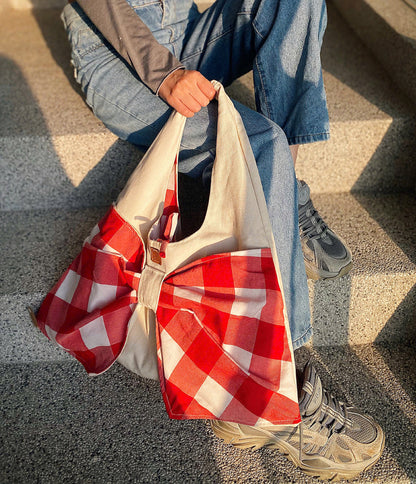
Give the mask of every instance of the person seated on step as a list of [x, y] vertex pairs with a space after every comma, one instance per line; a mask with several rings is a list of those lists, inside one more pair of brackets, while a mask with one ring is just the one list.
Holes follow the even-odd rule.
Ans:
[[[311, 338], [310, 311], [306, 274], [313, 279], [337, 278], [349, 272], [352, 266], [351, 253], [343, 240], [330, 229], [314, 207], [307, 182], [296, 179], [294, 164], [300, 144], [322, 141], [329, 139], [329, 121], [320, 58], [320, 51], [326, 24], [326, 8], [324, 0], [218, 0], [201, 14], [192, 0], [79, 0], [66, 6], [62, 16], [71, 46], [76, 77], [94, 114], [116, 135], [142, 148], [149, 147], [174, 109], [190, 119], [186, 124], [180, 152], [179, 171], [208, 184], [215, 153], [216, 129], [215, 103], [210, 103], [216, 94], [210, 80], [216, 79], [226, 86], [247, 72], [253, 71], [256, 111], [235, 101], [235, 106], [242, 117], [259, 170], [279, 258], [293, 346], [295, 351]], [[297, 427], [259, 429], [229, 422], [212, 421], [215, 434], [238, 447], [272, 445], [279, 449], [307, 473], [324, 478], [350, 478], [374, 464], [380, 457], [384, 444], [384, 432], [373, 419], [337, 400], [324, 390], [313, 365], [309, 363], [298, 376], [300, 409], [302, 418], [299, 432]]]

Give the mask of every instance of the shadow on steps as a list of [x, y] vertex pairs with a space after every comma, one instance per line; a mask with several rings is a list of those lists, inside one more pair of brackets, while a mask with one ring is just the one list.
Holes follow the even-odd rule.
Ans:
[[84, 482], [201, 482], [200, 478], [220, 483], [220, 476], [210, 448], [210, 437], [203, 421], [180, 422], [168, 419], [161, 396], [158, 382], [141, 379], [118, 365], [96, 379], [89, 377], [77, 363], [40, 363], [28, 365], [6, 365], [2, 370], [2, 387], [8, 396], [3, 402], [1, 469], [0, 474], [2, 482]]

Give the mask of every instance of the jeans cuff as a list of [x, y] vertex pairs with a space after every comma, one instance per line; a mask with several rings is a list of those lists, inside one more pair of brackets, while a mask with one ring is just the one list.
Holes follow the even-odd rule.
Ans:
[[288, 141], [289, 145], [307, 144], [319, 141], [325, 141], [329, 139], [330, 137], [330, 133], [328, 132], [324, 132], [322, 133], [312, 134], [289, 137], [288, 136]]
[[309, 327], [305, 333], [294, 341], [292, 342], [293, 350], [295, 350], [299, 348], [305, 344], [311, 339], [313, 332], [313, 330], [311, 326], [309, 326]]

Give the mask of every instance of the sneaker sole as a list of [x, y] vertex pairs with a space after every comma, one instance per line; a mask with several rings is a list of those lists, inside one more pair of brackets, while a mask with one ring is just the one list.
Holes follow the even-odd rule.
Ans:
[[353, 478], [374, 466], [381, 456], [385, 445], [385, 436], [383, 433], [383, 440], [381, 449], [378, 455], [375, 456], [364, 465], [357, 465], [351, 469], [352, 465], [347, 469], [336, 468], [333, 463], [328, 460], [328, 465], [333, 467], [325, 468], [310, 466], [304, 461], [299, 460], [299, 450], [286, 443], [260, 431], [255, 435], [243, 435], [236, 431], [235, 427], [226, 423], [213, 420], [211, 423], [212, 428], [216, 436], [222, 439], [227, 443], [241, 449], [246, 449], [257, 450], [263, 447], [275, 448], [283, 455], [293, 462], [293, 464], [306, 474], [321, 480], [328, 480], [334, 482], [341, 480], [348, 480]]
[[307, 278], [313, 280], [317, 280], [334, 279], [339, 278], [349, 273], [353, 266], [353, 262], [352, 261], [345, 266], [337, 273], [333, 273], [326, 271], [318, 269], [307, 261], [305, 259], [305, 266]]

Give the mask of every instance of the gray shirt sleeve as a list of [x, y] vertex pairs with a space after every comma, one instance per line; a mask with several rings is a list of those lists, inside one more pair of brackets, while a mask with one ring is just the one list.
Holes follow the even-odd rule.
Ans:
[[79, 5], [106, 39], [136, 72], [144, 84], [157, 94], [162, 83], [167, 76], [174, 71], [184, 67], [169, 50], [158, 43], [149, 29], [125, 0], [77, 0]]

